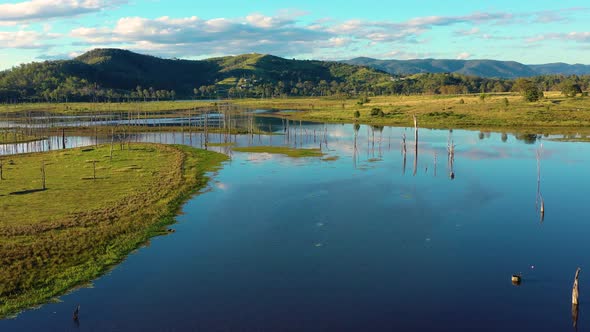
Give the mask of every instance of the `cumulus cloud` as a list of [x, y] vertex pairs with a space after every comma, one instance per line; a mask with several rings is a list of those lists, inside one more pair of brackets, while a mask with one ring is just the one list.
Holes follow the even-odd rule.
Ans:
[[223, 18], [203, 19], [195, 16], [183, 18], [171, 18], [166, 16], [154, 19], [150, 19], [139, 17], [125, 17], [118, 20], [113, 28], [78, 28], [71, 31], [70, 36], [79, 39], [88, 44], [123, 44], [137, 50], [152, 51], [162, 55], [191, 55], [196, 51], [214, 53], [231, 54], [249, 52], [254, 52], [284, 54], [295, 52], [301, 53], [319, 47], [342, 47], [351, 41], [347, 38], [335, 35], [321, 29], [311, 29], [306, 26], [297, 25], [295, 21], [286, 15], [276, 17], [266, 16], [259, 14], [253, 14], [244, 18], [230, 19]]
[[47, 43], [47, 40], [55, 39], [60, 37], [60, 35], [51, 33], [23, 30], [11, 31], [10, 32], [0, 31], [0, 49], [4, 48], [25, 49], [46, 49], [51, 47], [52, 45]]
[[6, 24], [15, 23], [22, 23], [47, 19], [69, 17], [95, 12], [114, 7], [126, 2], [125, 0], [32, 0], [21, 2], [4, 4], [0, 4], [0, 21]]
[[[97, 47], [119, 47], [166, 57], [193, 57], [257, 52], [286, 56], [304, 56], [341, 58], [346, 54], [386, 54], [390, 50], [406, 50], [389, 52], [388, 57], [405, 58], [420, 58], [426, 55], [410, 48], [412, 44], [427, 43], [432, 39], [428, 32], [441, 28], [456, 36], [469, 36], [482, 39], [508, 39], [523, 38], [514, 35], [504, 36], [501, 29], [492, 30], [499, 25], [512, 24], [525, 22], [538, 24], [561, 20], [586, 9], [567, 9], [562, 11], [517, 13], [499, 12], [475, 12], [465, 15], [416, 17], [401, 21], [352, 19], [343, 21], [331, 18], [312, 20], [299, 19], [309, 13], [288, 10], [280, 11], [271, 16], [256, 12], [242, 17], [226, 18], [202, 18], [197, 16], [148, 18], [136, 16], [120, 18], [116, 21], [99, 26], [81, 26], [69, 31], [68, 38], [57, 40], [71, 48], [86, 49]], [[0, 5], [0, 25], [23, 25], [30, 22], [42, 22], [47, 19], [76, 16], [118, 6], [127, 0], [32, 0], [24, 2]], [[51, 48], [52, 39], [56, 38], [50, 33], [51, 26], [38, 24], [37, 31], [5, 32], [0, 33], [1, 48]], [[589, 38], [582, 33], [570, 35], [550, 34], [530, 38], [529, 42], [560, 38], [585, 42]], [[47, 51], [40, 57], [67, 57], [61, 50]], [[445, 51], [444, 56], [451, 57], [460, 50]]]
[[268, 16], [258, 13], [254, 13], [242, 18], [229, 19], [223, 18], [203, 19], [195, 16], [180, 18], [173, 18], [166, 16], [154, 19], [139, 17], [125, 17], [118, 20], [114, 27], [103, 27], [93, 28], [83, 27], [72, 30], [70, 35], [86, 45], [124, 45], [135, 50], [156, 51], [161, 55], [187, 56], [199, 49], [207, 49], [209, 53], [234, 53], [251, 52], [272, 53], [280, 55], [310, 53], [323, 48], [345, 47], [355, 43], [368, 42], [367, 46], [374, 46], [385, 43], [419, 43], [418, 37], [435, 27], [470, 22], [494, 22], [511, 18], [511, 13], [475, 13], [464, 16], [439, 16], [417, 17], [402, 22], [355, 20], [340, 22], [333, 20], [323, 20], [302, 24], [296, 18], [306, 13], [292, 13], [284, 11], [274, 16]]

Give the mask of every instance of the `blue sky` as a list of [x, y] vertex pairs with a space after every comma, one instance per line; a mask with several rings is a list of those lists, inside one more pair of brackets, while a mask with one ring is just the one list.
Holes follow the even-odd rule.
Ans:
[[171, 0], [38, 0], [22, 1], [0, 1], [0, 70], [25, 62], [71, 58], [88, 50], [99, 47], [123, 48], [168, 58], [176, 57], [193, 59], [245, 53], [268, 53], [289, 58], [334, 60], [365, 56], [386, 59], [434, 58], [512, 60], [530, 64], [560, 62], [590, 64], [590, 5], [583, 1], [453, 1], [394, 1], [372, 0], [355, 1], [307, 0], [290, 1], [280, 0], [211, 0], [207, 1]]

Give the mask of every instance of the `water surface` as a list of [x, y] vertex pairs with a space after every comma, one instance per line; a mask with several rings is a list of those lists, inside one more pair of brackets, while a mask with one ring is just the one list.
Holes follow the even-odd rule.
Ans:
[[[374, 330], [417, 331], [573, 331], [571, 288], [576, 267], [581, 266], [581, 301], [578, 328], [584, 330], [589, 322], [586, 313], [585, 270], [590, 244], [586, 214], [590, 145], [583, 143], [562, 143], [527, 137], [468, 131], [419, 130], [418, 159], [415, 163], [414, 129], [344, 125], [302, 124], [297, 139], [293, 136], [235, 136], [238, 145], [287, 144], [300, 147], [319, 147], [338, 160], [326, 161], [319, 158], [294, 159], [278, 155], [231, 153], [232, 160], [224, 165], [204, 193], [191, 199], [184, 207], [174, 234], [152, 239], [148, 246], [137, 251], [110, 273], [94, 282], [93, 288], [82, 288], [60, 298], [62, 302], [27, 311], [13, 319], [0, 321], [1, 331], [370, 331]], [[136, 140], [201, 145], [199, 138], [176, 133], [138, 133]], [[547, 211], [542, 222], [538, 211], [536, 153], [542, 142], [541, 189]], [[451, 180], [446, 151], [451, 140], [456, 146]], [[76, 304], [81, 304], [80, 325], [74, 325], [70, 316]], [[93, 144], [92, 138], [71, 137], [69, 145]], [[521, 287], [512, 286], [510, 278], [515, 272], [524, 275]], [[405, 164], [400, 144], [403, 135], [407, 135], [407, 152]], [[273, 119], [278, 134], [282, 124]], [[212, 148], [229, 152], [227, 147]]]

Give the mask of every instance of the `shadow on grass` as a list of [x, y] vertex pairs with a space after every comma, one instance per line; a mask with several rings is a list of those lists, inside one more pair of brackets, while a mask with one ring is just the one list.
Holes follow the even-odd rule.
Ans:
[[9, 195], [21, 195], [30, 194], [32, 193], [45, 191], [48, 189], [29, 189], [31, 190], [27, 190], [14, 192], [9, 193]]

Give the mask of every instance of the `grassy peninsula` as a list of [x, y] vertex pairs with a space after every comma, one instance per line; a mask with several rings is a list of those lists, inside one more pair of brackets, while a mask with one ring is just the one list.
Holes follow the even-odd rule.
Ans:
[[[206, 173], [217, 169], [227, 157], [221, 154], [187, 147], [150, 144], [131, 144], [128, 149], [113, 151], [112, 161], [110, 146], [106, 145], [95, 148], [80, 148], [33, 154], [2, 157], [2, 179], [0, 183], [0, 281], [0, 319], [21, 310], [47, 301], [77, 286], [88, 282], [104, 273], [153, 236], [165, 233], [165, 226], [171, 224], [180, 205], [192, 194], [206, 185], [208, 179]], [[43, 169], [45, 174], [45, 187], [43, 181]]]

